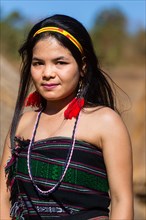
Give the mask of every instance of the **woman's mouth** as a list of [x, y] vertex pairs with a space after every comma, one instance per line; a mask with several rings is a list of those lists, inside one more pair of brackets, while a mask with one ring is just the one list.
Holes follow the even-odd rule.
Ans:
[[59, 84], [51, 83], [44, 83], [46, 84], [42, 84], [43, 88], [47, 90], [51, 90], [57, 87]]

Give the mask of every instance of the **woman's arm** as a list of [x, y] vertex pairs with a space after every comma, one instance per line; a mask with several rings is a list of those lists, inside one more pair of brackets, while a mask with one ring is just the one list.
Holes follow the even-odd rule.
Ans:
[[111, 110], [105, 108], [105, 113], [103, 117], [102, 124], [102, 139], [103, 153], [107, 170], [110, 188], [111, 198], [111, 209], [110, 220], [133, 220], [133, 186], [132, 155], [132, 149], [130, 139], [126, 128], [123, 122], [118, 114]]
[[10, 217], [10, 201], [9, 203], [10, 194], [8, 190], [6, 185], [5, 168], [7, 161], [10, 157], [11, 153], [10, 155], [10, 147], [9, 149], [10, 143], [9, 138], [9, 134], [8, 134], [6, 139], [4, 148], [2, 157], [0, 167], [0, 219], [4, 220], [8, 220], [12, 219]]
[[[10, 159], [11, 155], [10, 146], [10, 131], [7, 136], [5, 141], [3, 153], [0, 168], [0, 220], [9, 220], [11, 219], [10, 214], [10, 203], [9, 199], [10, 197], [10, 193], [8, 189], [7, 190], [6, 181], [7, 179], [5, 175], [5, 167], [7, 163], [8, 159]], [[24, 131], [26, 130], [26, 136], [29, 129], [24, 129], [26, 128], [25, 126], [29, 124], [27, 123], [33, 124], [30, 118], [30, 115], [33, 115], [33, 119], [35, 115], [33, 111], [30, 112], [27, 112], [22, 115], [21, 116], [20, 123], [19, 121], [16, 133], [21, 136], [21, 132], [25, 135]]]

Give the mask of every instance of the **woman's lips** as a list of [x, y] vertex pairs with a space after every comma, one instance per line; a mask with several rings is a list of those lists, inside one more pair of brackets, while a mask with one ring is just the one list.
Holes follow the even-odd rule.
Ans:
[[51, 83], [49, 84], [42, 84], [42, 85], [46, 90], [50, 90], [55, 88], [60, 84]]

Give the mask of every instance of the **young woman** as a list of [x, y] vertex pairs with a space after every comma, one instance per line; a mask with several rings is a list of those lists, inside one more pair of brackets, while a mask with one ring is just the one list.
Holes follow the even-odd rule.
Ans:
[[[110, 85], [103, 71], [99, 68], [99, 64], [93, 48], [91, 40], [85, 28], [76, 19], [63, 15], [54, 15], [43, 20], [35, 25], [30, 32], [26, 41], [20, 49], [20, 54], [22, 57], [22, 66], [20, 86], [16, 107], [10, 131], [6, 139], [1, 168], [1, 195], [2, 199], [1, 208], [1, 219], [42, 219], [46, 220], [53, 219], [95, 220], [100, 219], [133, 220], [132, 173], [132, 159], [130, 139], [126, 128], [120, 116], [117, 112], [115, 104], [115, 98]], [[30, 111], [24, 111], [24, 106], [38, 107]], [[32, 85], [32, 81], [36, 90], [27, 97]], [[109, 213], [110, 200], [111, 204]]]

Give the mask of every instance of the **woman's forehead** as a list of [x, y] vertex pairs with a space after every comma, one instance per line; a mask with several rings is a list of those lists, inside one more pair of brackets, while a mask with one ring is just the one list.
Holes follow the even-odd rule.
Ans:
[[51, 56], [64, 57], [68, 58], [73, 56], [72, 55], [69, 49], [62, 45], [56, 38], [52, 37], [48, 37], [43, 39], [42, 39], [37, 42], [33, 49], [33, 55], [44, 55]]

